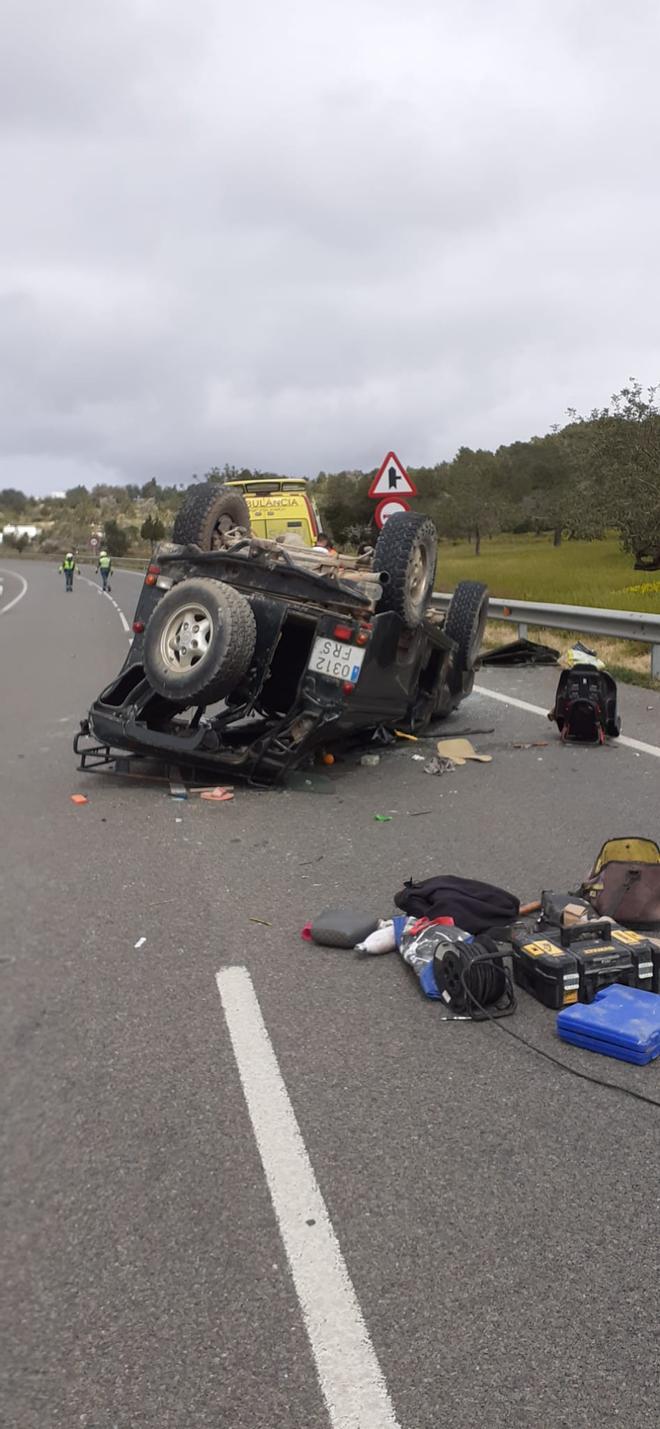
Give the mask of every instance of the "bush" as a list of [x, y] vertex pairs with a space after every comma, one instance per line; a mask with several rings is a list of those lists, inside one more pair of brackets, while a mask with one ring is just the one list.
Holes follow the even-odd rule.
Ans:
[[120, 557], [124, 555], [128, 552], [130, 543], [129, 537], [125, 530], [119, 526], [115, 519], [110, 519], [105, 524], [105, 532], [104, 541], [105, 547], [111, 556]]
[[162, 540], [165, 534], [165, 526], [159, 517], [154, 515], [149, 515], [145, 520], [140, 530], [140, 534], [143, 539], [153, 544], [160, 540]]

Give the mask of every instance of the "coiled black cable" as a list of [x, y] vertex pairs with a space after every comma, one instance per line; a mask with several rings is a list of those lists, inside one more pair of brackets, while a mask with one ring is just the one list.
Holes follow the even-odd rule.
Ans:
[[[435, 979], [441, 996], [459, 1016], [467, 1016], [474, 1020], [493, 1021], [511, 1014], [516, 1009], [516, 1000], [511, 976], [501, 961], [504, 955], [493, 941], [485, 935], [471, 943], [461, 942], [448, 944], [437, 941], [433, 962]], [[530, 1041], [512, 1028], [502, 1027], [499, 1031], [512, 1037], [527, 1049], [581, 1080], [619, 1092], [636, 1100], [660, 1108], [660, 1101], [634, 1088], [593, 1075], [570, 1064]]]
[[434, 954], [434, 976], [441, 998], [458, 1014], [469, 1017], [473, 1020], [483, 1020], [511, 1015], [517, 1006], [511, 975], [502, 963], [503, 955], [491, 939], [484, 937], [479, 940], [453, 942], [449, 944], [439, 943]]

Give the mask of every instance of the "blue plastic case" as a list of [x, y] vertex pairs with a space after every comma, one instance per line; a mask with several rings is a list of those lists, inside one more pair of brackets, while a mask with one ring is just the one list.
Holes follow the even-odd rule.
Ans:
[[660, 1056], [660, 995], [616, 983], [598, 991], [592, 1003], [578, 1003], [560, 1010], [556, 1020], [557, 1032], [563, 1040], [599, 1053], [636, 1064], [644, 1064]]

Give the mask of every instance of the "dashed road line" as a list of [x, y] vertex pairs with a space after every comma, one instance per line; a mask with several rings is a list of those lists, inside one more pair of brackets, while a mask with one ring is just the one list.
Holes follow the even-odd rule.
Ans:
[[[16, 572], [10, 571], [3, 571], [2, 574], [5, 578], [9, 575], [21, 582], [22, 588], [17, 596], [16, 596], [4, 606], [0, 607], [0, 614], [5, 614], [21, 600], [26, 593], [28, 588], [28, 582], [24, 577]], [[3, 593], [5, 587], [0, 587], [0, 593]]]
[[332, 1429], [399, 1429], [398, 1421], [342, 1253], [308, 1155], [247, 968], [236, 966], [218, 971], [216, 980], [253, 1130], [316, 1366]]
[[119, 615], [124, 631], [129, 635], [129, 639], [132, 638], [132, 633], [129, 625], [123, 612], [118, 604], [109, 592], [103, 591], [99, 585], [95, 582], [86, 577], [80, 576], [79, 579], [83, 580], [97, 592], [101, 596], [109, 600]]
[[[479, 685], [474, 685], [474, 692], [507, 705], [540, 715], [547, 719], [547, 711], [541, 707], [531, 703]], [[660, 747], [628, 736], [621, 735], [613, 742], [632, 749], [638, 753], [644, 753], [660, 758]]]

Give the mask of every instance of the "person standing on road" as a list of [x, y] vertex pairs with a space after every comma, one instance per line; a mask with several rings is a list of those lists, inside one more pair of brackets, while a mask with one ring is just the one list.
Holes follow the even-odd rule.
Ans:
[[112, 563], [111, 558], [104, 549], [100, 553], [96, 570], [101, 575], [102, 589], [104, 592], [110, 590], [109, 580], [112, 573]]
[[65, 577], [65, 591], [72, 591], [73, 585], [74, 571], [80, 576], [80, 570], [77, 566], [72, 552], [68, 552], [59, 568], [59, 573], [64, 573]]

